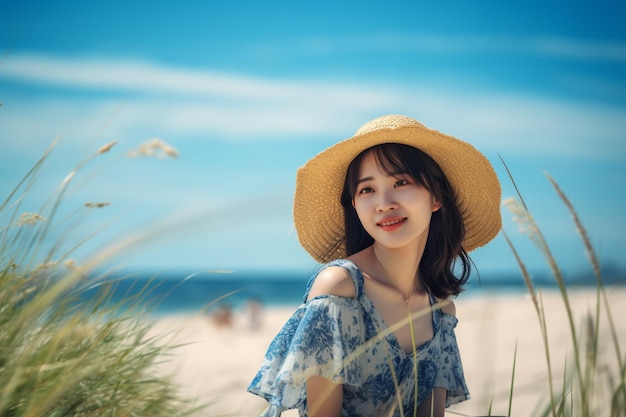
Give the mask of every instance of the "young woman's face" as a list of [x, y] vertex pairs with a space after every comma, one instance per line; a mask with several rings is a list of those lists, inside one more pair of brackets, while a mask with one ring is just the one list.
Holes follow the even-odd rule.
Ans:
[[353, 202], [355, 210], [364, 228], [377, 243], [390, 248], [397, 248], [416, 243], [426, 243], [432, 213], [440, 208], [439, 204], [428, 190], [414, 181], [408, 173], [395, 173], [391, 175], [382, 170], [371, 151], [363, 159], [359, 168], [358, 182]]

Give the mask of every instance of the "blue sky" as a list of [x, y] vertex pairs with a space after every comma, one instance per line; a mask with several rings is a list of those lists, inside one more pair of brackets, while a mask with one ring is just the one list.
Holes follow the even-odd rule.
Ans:
[[[25, 207], [34, 212], [83, 157], [109, 141], [119, 141], [112, 151], [95, 159], [77, 175], [62, 208], [61, 219], [81, 217], [81, 227], [70, 227], [74, 237], [52, 235], [70, 240], [100, 229], [98, 234], [75, 252], [78, 260], [140, 234], [139, 243], [120, 251], [112, 260], [126, 267], [206, 269], [313, 269], [314, 263], [299, 246], [290, 218], [296, 170], [310, 157], [337, 141], [350, 137], [361, 124], [381, 114], [404, 113], [429, 126], [471, 142], [492, 161], [503, 183], [503, 197], [515, 196], [499, 157], [507, 162], [530, 208], [563, 266], [573, 272], [588, 270], [584, 252], [568, 214], [543, 174], [550, 173], [574, 203], [603, 262], [624, 267], [626, 144], [626, 4], [617, 1], [431, 2], [292, 2], [160, 1], [55, 2], [2, 0], [0, 8], [0, 191], [5, 197], [56, 136], [60, 139]], [[488, 246], [473, 253], [480, 271], [512, 271], [517, 267], [501, 235]], [[156, 136], [179, 151], [179, 159], [128, 159], [126, 153]], [[503, 209], [504, 223], [532, 270], [545, 270], [543, 262]], [[108, 201], [110, 206], [84, 213], [84, 201]]]

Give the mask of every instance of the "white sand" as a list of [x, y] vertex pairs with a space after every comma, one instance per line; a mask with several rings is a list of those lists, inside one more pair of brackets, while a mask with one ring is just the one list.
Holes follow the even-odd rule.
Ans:
[[[538, 405], [547, 406], [549, 395], [546, 356], [538, 319], [529, 295], [522, 294], [474, 295], [463, 294], [456, 302], [459, 323], [456, 332], [464, 365], [466, 379], [472, 395], [471, 399], [448, 409], [447, 415], [475, 416], [488, 414], [489, 404], [493, 400], [492, 415], [507, 415], [508, 402], [516, 343], [517, 357], [512, 413], [515, 417], [533, 416]], [[174, 316], [158, 319], [152, 331], [161, 335], [171, 331], [175, 343], [186, 343], [175, 350], [176, 354], [160, 367], [160, 371], [166, 373], [172, 372], [186, 394], [199, 398], [203, 402], [213, 403], [200, 415], [212, 416], [225, 415], [248, 417], [259, 415], [266, 403], [259, 398], [246, 392], [246, 387], [254, 376], [269, 343], [296, 307], [274, 308], [263, 311], [261, 328], [250, 331], [243, 315], [236, 311], [235, 320], [231, 327], [219, 327], [206, 316]], [[572, 339], [562, 299], [558, 291], [543, 292], [543, 301], [546, 313], [555, 391], [562, 386], [565, 358], [573, 358]], [[626, 288], [612, 288], [607, 291], [623, 355], [626, 344], [626, 322], [622, 319], [626, 313]], [[595, 309], [595, 290], [570, 290], [570, 301], [574, 313], [577, 332], [580, 334], [585, 313]], [[616, 370], [616, 357], [614, 346], [607, 328], [606, 313], [601, 311], [600, 362], [606, 362], [609, 369]], [[294, 416], [298, 413], [288, 412], [285, 416]]]

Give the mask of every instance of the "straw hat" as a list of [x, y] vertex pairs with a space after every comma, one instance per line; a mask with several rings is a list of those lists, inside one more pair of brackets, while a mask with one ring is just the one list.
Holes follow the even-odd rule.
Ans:
[[500, 202], [501, 198], [501, 189], [496, 173], [486, 157], [469, 144], [453, 137], [428, 128], [414, 119], [400, 115], [388, 115], [374, 119], [358, 129], [354, 136], [330, 147], [315, 156], [297, 171], [293, 216], [298, 237], [303, 247], [317, 261], [323, 263], [346, 257], [343, 207], [340, 202], [347, 169], [352, 160], [365, 149], [384, 143], [398, 143], [413, 146], [428, 154], [440, 166], [456, 193], [456, 200], [462, 214], [466, 232], [462, 247], [468, 252], [486, 244], [495, 237], [501, 228]]

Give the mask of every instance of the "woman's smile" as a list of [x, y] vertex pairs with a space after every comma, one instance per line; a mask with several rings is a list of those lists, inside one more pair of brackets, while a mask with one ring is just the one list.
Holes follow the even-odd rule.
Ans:
[[389, 217], [381, 221], [376, 224], [381, 228], [386, 231], [394, 231], [400, 228], [404, 223], [407, 219], [406, 217]]

